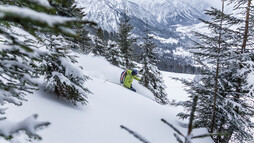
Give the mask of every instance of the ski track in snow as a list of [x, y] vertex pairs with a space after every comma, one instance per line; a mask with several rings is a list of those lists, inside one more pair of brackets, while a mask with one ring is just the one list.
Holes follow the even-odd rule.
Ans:
[[[83, 56], [78, 59], [80, 66], [83, 66], [85, 75], [90, 76], [91, 80], [86, 81], [84, 85], [94, 93], [90, 94], [88, 99], [89, 103], [85, 106], [74, 106], [63, 100], [59, 99], [53, 94], [44, 92], [42, 88], [31, 95], [27, 96], [28, 102], [24, 102], [24, 106], [18, 107], [13, 105], [7, 104], [8, 109], [6, 115], [9, 120], [17, 121], [35, 113], [38, 113], [41, 121], [48, 121], [52, 123], [49, 127], [38, 132], [44, 139], [38, 143], [140, 143], [140, 141], [119, 127], [121, 124], [133, 130], [144, 137], [152, 143], [178, 143], [173, 135], [174, 131], [165, 124], [160, 121], [163, 118], [177, 127], [181, 131], [187, 134], [187, 129], [180, 127], [178, 118], [175, 115], [184, 109], [168, 105], [162, 106], [150, 99], [154, 99], [150, 91], [138, 84], [138, 82], [134, 80], [133, 87], [137, 89], [137, 93], [131, 91], [119, 85], [119, 77], [122, 69], [111, 65], [103, 57]], [[182, 84], [169, 78], [173, 76], [178, 77], [185, 77], [192, 78], [191, 75], [178, 74], [165, 72], [162, 72], [166, 84], [168, 88], [166, 90], [170, 99], [183, 100], [187, 99], [186, 94], [187, 93], [183, 91]], [[194, 140], [195, 143], [212, 143], [210, 137], [198, 140]], [[206, 133], [206, 129], [199, 129], [194, 131], [195, 135]], [[0, 139], [0, 140], [1, 143], [7, 142]], [[26, 143], [27, 141], [23, 139], [22, 143]], [[43, 82], [43, 79], [38, 79], [42, 82]]]

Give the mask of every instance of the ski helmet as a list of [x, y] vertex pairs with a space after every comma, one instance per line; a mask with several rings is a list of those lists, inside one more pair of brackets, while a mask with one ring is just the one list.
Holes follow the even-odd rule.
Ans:
[[132, 75], [134, 75], [134, 76], [138, 74], [138, 71], [135, 69], [132, 70]]

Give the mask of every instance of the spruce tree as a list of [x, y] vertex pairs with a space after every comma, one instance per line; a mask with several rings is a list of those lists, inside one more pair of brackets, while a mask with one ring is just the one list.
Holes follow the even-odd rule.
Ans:
[[133, 58], [133, 45], [136, 40], [135, 38], [131, 37], [131, 31], [133, 28], [129, 22], [130, 22], [130, 19], [125, 12], [124, 14], [123, 12], [123, 16], [121, 20], [120, 20], [118, 32], [118, 36], [117, 41], [118, 45], [121, 50], [123, 57], [123, 61], [122, 65], [127, 68], [130, 69], [134, 68], [135, 66], [136, 65], [132, 62]]
[[219, 29], [218, 46], [218, 55], [216, 63], [216, 67], [215, 80], [214, 78], [215, 82], [214, 93], [213, 105], [213, 109], [211, 125], [211, 130], [212, 134], [213, 132], [215, 121], [216, 108], [217, 100], [216, 102], [217, 97], [219, 77], [220, 67], [221, 61], [220, 56], [221, 52], [222, 36], [223, 33], [222, 32], [224, 17], [224, 11], [225, 5], [224, 7], [225, 2], [226, 1], [222, 0], [222, 9], [221, 13], [222, 15], [220, 17]]
[[106, 55], [106, 59], [112, 64], [116, 66], [120, 67], [123, 62], [121, 51], [117, 45], [117, 43], [113, 41], [109, 40], [108, 45], [106, 51], [107, 51]]
[[[77, 34], [71, 37], [62, 34], [42, 33], [47, 36], [40, 37], [44, 40], [44, 45], [52, 54], [43, 57], [43, 61], [41, 66], [42, 68], [42, 73], [45, 77], [46, 80], [45, 85], [45, 90], [47, 90], [56, 93], [57, 96], [65, 99], [71, 102], [76, 105], [77, 103], [86, 104], [87, 102], [87, 95], [91, 92], [83, 86], [84, 82], [89, 78], [83, 74], [80, 68], [75, 65], [76, 62], [75, 57], [70, 55], [71, 50], [78, 52], [86, 53], [90, 49], [84, 49], [89, 46], [88, 42], [89, 38], [87, 37], [88, 33], [84, 27], [88, 24], [95, 24], [90, 21], [81, 21], [83, 22], [72, 24], [69, 30], [73, 30], [72, 31]], [[76, 8], [75, 1], [71, 0], [65, 1], [60, 0], [61, 3], [53, 1], [50, 2], [56, 10], [56, 14], [67, 17], [75, 17], [81, 19], [85, 16], [81, 8]]]
[[[254, 58], [253, 60], [254, 55], [252, 49], [254, 45], [253, 40], [253, 21], [250, 20], [254, 17], [252, 0], [231, 0], [235, 4], [235, 8], [241, 9], [243, 11], [240, 13], [243, 17], [241, 18], [231, 16], [229, 21], [233, 24], [238, 26], [238, 29], [236, 31], [240, 34], [237, 34], [237, 40], [235, 40], [235, 43], [238, 43], [237, 50], [239, 51], [235, 52], [236, 56], [233, 68], [235, 72], [231, 75], [236, 79], [237, 84], [234, 86], [236, 93], [233, 98], [236, 103], [243, 105], [240, 107], [235, 107], [235, 112], [242, 118], [246, 120], [245, 122], [239, 122], [235, 121], [232, 128], [236, 129], [230, 132], [230, 137], [231, 135], [232, 140], [236, 140], [238, 141], [245, 140], [249, 138], [248, 142], [253, 139], [252, 135], [248, 133], [253, 131], [253, 126], [251, 121], [251, 117], [253, 117], [254, 112], [252, 106], [254, 102], [254, 97], [252, 93], [252, 86], [254, 86], [253, 82], [249, 80], [249, 76], [253, 74], [253, 70]], [[245, 127], [244, 129], [239, 129], [235, 127], [239, 124]]]
[[[195, 77], [199, 80], [199, 84], [185, 80], [182, 80], [184, 84], [189, 87], [188, 92], [191, 98], [196, 95], [200, 96], [196, 112], [196, 122], [199, 127], [207, 127], [210, 133], [224, 132], [229, 134], [226, 136], [213, 136], [214, 142], [228, 142], [231, 140], [235, 142], [240, 142], [244, 140], [251, 140], [252, 138], [251, 133], [252, 123], [250, 119], [253, 115], [253, 107], [250, 106], [253, 104], [253, 97], [249, 96], [248, 89], [244, 88], [242, 85], [246, 84], [243, 74], [239, 75], [239, 71], [242, 71], [239, 65], [242, 65], [241, 59], [249, 59], [247, 55], [240, 54], [239, 48], [243, 44], [239, 43], [243, 35], [241, 28], [236, 30], [231, 28], [232, 26], [243, 22], [243, 20], [231, 16], [233, 15], [226, 14], [219, 10], [212, 8], [211, 10], [207, 10], [206, 13], [212, 17], [211, 21], [201, 20], [207, 24], [209, 29], [211, 30], [211, 34], [207, 35], [196, 32], [196, 36], [198, 36], [200, 40], [195, 42], [196, 46], [193, 48], [192, 52], [195, 56], [198, 62], [202, 67], [201, 75]], [[192, 104], [191, 100], [177, 104], [190, 108]], [[181, 113], [178, 116], [185, 118], [189, 117], [189, 114]], [[241, 84], [239, 84], [239, 79], [241, 79]]]
[[[37, 44], [41, 39], [38, 33], [43, 32], [48, 32], [70, 36], [74, 36], [75, 34], [66, 29], [71, 25], [82, 21], [78, 19], [63, 17], [55, 15], [55, 10], [51, 8], [47, 0], [43, 1], [23, 0], [2, 0], [0, 3], [0, 43], [1, 47], [0, 52], [0, 101], [1, 105], [7, 102], [17, 105], [21, 105], [21, 102], [25, 100], [26, 93], [32, 92], [36, 87], [36, 82], [32, 79], [36, 78], [39, 73], [39, 68], [37, 63], [41, 61], [41, 57], [47, 55], [48, 53], [38, 49]], [[38, 122], [36, 114], [29, 117], [23, 121], [17, 124], [21, 124], [24, 126], [18, 126], [14, 123], [9, 122], [7, 118], [1, 118], [0, 125], [0, 136], [10, 140], [14, 134], [21, 130], [25, 131], [30, 137], [40, 138], [38, 134], [34, 130], [40, 127], [49, 125], [49, 122]], [[18, 29], [27, 35], [21, 35], [12, 29]], [[7, 124], [12, 128], [8, 129], [4, 128]], [[4, 109], [0, 109], [1, 114], [4, 114]], [[44, 17], [39, 19], [38, 17]]]
[[107, 45], [107, 41], [105, 39], [103, 30], [100, 28], [98, 28], [96, 33], [95, 42], [95, 48], [93, 49], [93, 53], [97, 55], [104, 56], [106, 56], [106, 51], [107, 53], [106, 49]]
[[[71, 42], [75, 43], [76, 46], [72, 46], [72, 49], [76, 51], [81, 53], [86, 54], [90, 52], [91, 52], [93, 43], [92, 42], [91, 38], [89, 36], [89, 29], [93, 28], [93, 26], [97, 25], [97, 24], [91, 21], [86, 21], [82, 23], [77, 25], [73, 25], [72, 27], [75, 31], [77, 34], [77, 36], [71, 40], [73, 41]], [[75, 16], [81, 19], [83, 19], [86, 15], [83, 11], [84, 8], [79, 8], [77, 5], [73, 4], [72, 7], [73, 10], [72, 10]]]
[[74, 56], [70, 55], [70, 46], [73, 45], [72, 42], [69, 41], [60, 35], [58, 36], [53, 35], [48, 37], [48, 41], [44, 42], [46, 47], [51, 53], [52, 54], [44, 57], [43, 56], [42, 69], [42, 73], [45, 75], [46, 83], [45, 89], [53, 92], [57, 94], [58, 97], [61, 97], [66, 99], [76, 105], [77, 103], [86, 104], [87, 102], [87, 94], [91, 92], [86, 88], [83, 86], [84, 82], [89, 78], [85, 76], [80, 68], [73, 64], [77, 62], [76, 61]]
[[142, 76], [143, 74], [142, 81], [144, 86], [151, 90], [154, 95], [157, 102], [161, 104], [165, 104], [168, 103], [167, 95], [165, 91], [165, 87], [164, 82], [162, 78], [161, 74], [156, 66], [156, 65], [158, 61], [156, 57], [156, 55], [154, 51], [156, 47], [152, 40], [152, 36], [149, 35], [149, 32], [147, 28], [144, 32], [145, 36], [143, 38], [143, 42], [145, 42], [141, 45], [143, 52], [143, 53], [141, 57], [141, 61], [143, 65], [141, 72]]
[[[91, 38], [87, 35], [89, 35], [88, 29], [92, 27], [97, 24], [91, 21], [83, 20], [82, 23], [78, 23], [71, 25], [71, 29], [75, 31], [76, 33], [77, 34], [73, 37], [65, 37], [66, 40], [72, 41], [73, 44], [72, 44], [70, 48], [75, 51], [81, 53], [86, 54], [90, 52], [91, 52], [93, 43], [92, 42]], [[83, 11], [84, 8], [77, 6], [74, 0], [59, 0], [58, 2], [54, 1], [50, 1], [51, 5], [56, 9], [56, 13], [61, 16], [70, 17], [75, 17], [81, 19], [83, 19], [86, 15]]]

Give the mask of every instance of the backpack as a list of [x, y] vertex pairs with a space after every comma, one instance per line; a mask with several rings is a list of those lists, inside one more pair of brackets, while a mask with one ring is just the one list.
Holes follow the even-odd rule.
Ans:
[[122, 72], [121, 75], [120, 80], [120, 82], [122, 85], [127, 74], [127, 70], [126, 70]]

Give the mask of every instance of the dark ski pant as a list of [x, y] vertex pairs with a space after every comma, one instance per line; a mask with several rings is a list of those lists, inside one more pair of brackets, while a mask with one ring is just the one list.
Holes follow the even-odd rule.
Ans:
[[129, 88], [129, 89], [135, 92], [137, 92], [135, 91], [137, 90], [132, 87]]
[[129, 89], [135, 92], [136, 92], [136, 88], [135, 90], [132, 86], [129, 88], [125, 86], [124, 87]]

